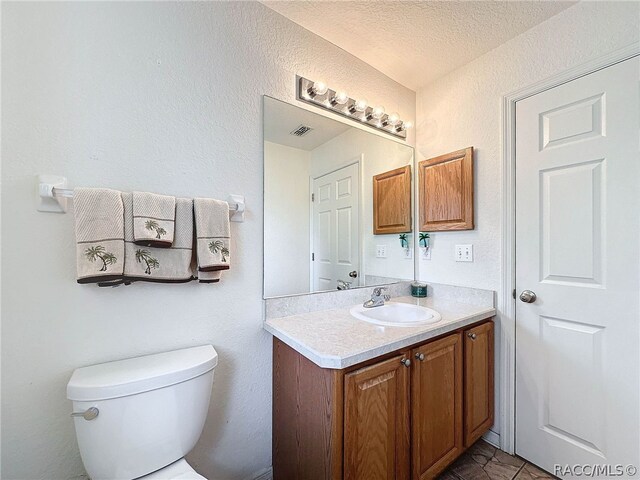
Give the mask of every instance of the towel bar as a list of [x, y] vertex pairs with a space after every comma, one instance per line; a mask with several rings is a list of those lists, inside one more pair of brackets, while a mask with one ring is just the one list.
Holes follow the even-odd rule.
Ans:
[[[65, 198], [73, 198], [73, 189], [64, 188], [55, 185], [62, 185], [66, 186], [66, 178], [43, 175], [38, 175], [38, 196], [40, 201], [37, 210], [40, 211], [66, 213], [66, 207]], [[227, 200], [229, 207], [230, 221], [235, 222], [244, 222], [245, 205], [244, 196], [238, 195], [230, 195]], [[59, 205], [51, 204], [52, 199], [60, 204]]]

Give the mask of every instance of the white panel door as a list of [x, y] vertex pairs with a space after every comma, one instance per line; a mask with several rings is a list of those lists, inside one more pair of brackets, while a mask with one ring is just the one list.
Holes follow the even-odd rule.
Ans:
[[[314, 201], [313, 206], [313, 243], [312, 247], [313, 257], [313, 291], [335, 290], [340, 280], [358, 285], [359, 271], [359, 200], [360, 196], [359, 165], [356, 163], [314, 179], [313, 184]], [[355, 271], [358, 277], [354, 278], [348, 274]]]
[[[640, 467], [639, 369], [640, 359], [640, 234], [639, 63], [638, 56], [518, 102], [516, 106], [516, 293], [531, 289], [538, 297], [533, 303], [516, 300], [516, 453], [560, 477], [571, 477], [554, 469], [554, 465], [577, 464], [633, 464]], [[606, 470], [594, 478], [607, 478]]]

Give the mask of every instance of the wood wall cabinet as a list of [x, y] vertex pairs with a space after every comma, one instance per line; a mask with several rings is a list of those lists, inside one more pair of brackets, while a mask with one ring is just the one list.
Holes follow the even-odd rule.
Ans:
[[274, 337], [273, 382], [273, 463], [275, 480], [427, 480], [434, 479], [493, 424], [493, 321], [483, 322], [343, 370], [322, 369]]
[[473, 146], [468, 148], [419, 162], [418, 166], [419, 176], [419, 193], [420, 231], [430, 232], [441, 231], [469, 230], [474, 228], [473, 161]]
[[374, 235], [382, 234], [407, 233], [412, 231], [411, 218], [411, 169], [408, 165], [377, 175], [373, 176], [373, 231]]

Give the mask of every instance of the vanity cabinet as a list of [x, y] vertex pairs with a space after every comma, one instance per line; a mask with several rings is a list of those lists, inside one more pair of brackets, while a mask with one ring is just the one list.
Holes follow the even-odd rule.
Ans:
[[273, 384], [273, 463], [274, 480], [426, 480], [435, 478], [493, 424], [493, 321], [487, 320], [342, 370], [321, 368], [279, 340], [274, 337]]
[[344, 480], [375, 479], [409, 479], [409, 454], [410, 450], [409, 425], [409, 369], [405, 366], [409, 352], [355, 371], [345, 375], [344, 446]]
[[463, 345], [461, 333], [454, 333], [438, 340], [428, 343], [413, 350], [414, 365], [412, 369], [411, 386], [412, 466], [414, 479], [426, 479], [433, 478], [464, 451], [463, 438]]
[[464, 361], [465, 365], [464, 388], [464, 410], [465, 414], [464, 423], [465, 447], [469, 447], [477, 440], [490, 428], [494, 421], [494, 330], [492, 321], [464, 330]]

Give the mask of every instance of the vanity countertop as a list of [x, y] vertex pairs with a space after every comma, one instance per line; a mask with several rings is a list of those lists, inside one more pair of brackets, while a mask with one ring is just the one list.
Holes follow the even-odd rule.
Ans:
[[322, 368], [342, 369], [385, 354], [429, 339], [494, 316], [496, 312], [495, 308], [461, 303], [449, 299], [439, 300], [433, 297], [419, 298], [405, 296], [392, 298], [391, 302], [403, 302], [427, 307], [439, 312], [443, 319], [435, 324], [412, 327], [380, 326], [356, 319], [348, 312], [352, 306], [328, 310], [317, 311], [278, 318], [267, 319], [264, 324], [264, 329]]

